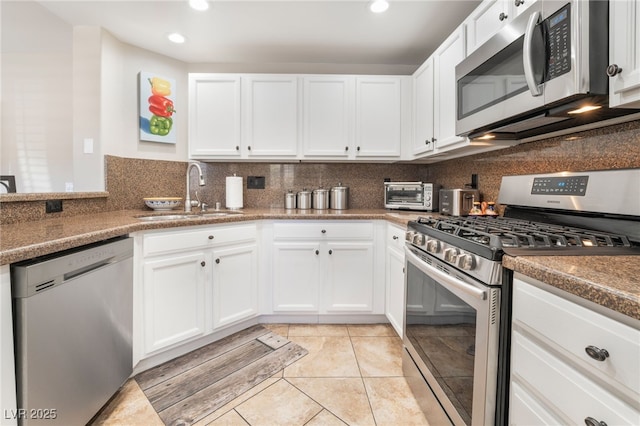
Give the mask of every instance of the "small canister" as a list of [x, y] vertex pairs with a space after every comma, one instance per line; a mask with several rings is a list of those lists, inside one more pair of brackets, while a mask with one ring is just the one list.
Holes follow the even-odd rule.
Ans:
[[329, 208], [330, 200], [329, 198], [330, 194], [328, 189], [319, 188], [313, 191], [313, 205], [314, 209], [323, 210]]
[[293, 190], [288, 190], [285, 194], [285, 209], [295, 209], [296, 207], [296, 193], [293, 192]]
[[349, 188], [347, 186], [343, 186], [342, 183], [338, 183], [338, 186], [331, 188], [330, 199], [330, 203], [331, 209], [339, 210], [343, 210], [348, 209]]
[[311, 209], [312, 207], [312, 192], [306, 189], [306, 188], [297, 193], [297, 208], [300, 209]]

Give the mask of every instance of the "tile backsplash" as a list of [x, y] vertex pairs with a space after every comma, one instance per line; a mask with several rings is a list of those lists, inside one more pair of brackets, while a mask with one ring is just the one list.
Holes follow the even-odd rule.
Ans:
[[[197, 189], [201, 199], [211, 206], [218, 202], [225, 207], [225, 178], [236, 174], [244, 178], [243, 201], [246, 208], [284, 208], [284, 193], [290, 189], [295, 191], [335, 186], [340, 183], [350, 188], [350, 208], [383, 208], [383, 178], [394, 180], [420, 180], [439, 184], [446, 188], [460, 188], [471, 181], [471, 174], [478, 174], [478, 184], [482, 199], [486, 201], [497, 200], [502, 176], [565, 171], [577, 171], [632, 168], [640, 168], [640, 120], [630, 122], [584, 132], [521, 144], [507, 149], [425, 165], [406, 163], [385, 164], [293, 163], [201, 163], [207, 184], [203, 187], [197, 187], [194, 170], [191, 182], [193, 195]], [[109, 209], [144, 208], [142, 197], [163, 196], [185, 196], [185, 176], [187, 163], [134, 159], [106, 156], [106, 187], [109, 194]], [[246, 176], [265, 176], [265, 189], [246, 189]]]

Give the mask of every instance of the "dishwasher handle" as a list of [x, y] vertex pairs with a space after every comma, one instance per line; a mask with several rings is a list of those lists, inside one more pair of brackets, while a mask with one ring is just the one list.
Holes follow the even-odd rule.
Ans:
[[30, 297], [88, 273], [121, 261], [133, 256], [133, 239], [125, 235], [125, 237], [119, 237], [42, 257], [28, 261], [21, 262], [11, 265], [11, 276], [12, 294], [14, 298], [23, 298]]

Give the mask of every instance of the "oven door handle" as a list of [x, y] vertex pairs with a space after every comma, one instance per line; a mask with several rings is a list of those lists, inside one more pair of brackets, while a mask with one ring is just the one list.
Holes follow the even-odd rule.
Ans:
[[428, 266], [417, 256], [405, 246], [405, 254], [407, 257], [407, 262], [411, 261], [411, 263], [427, 275], [461, 291], [480, 300], [487, 300], [487, 292], [483, 290], [456, 279], [434, 268]]

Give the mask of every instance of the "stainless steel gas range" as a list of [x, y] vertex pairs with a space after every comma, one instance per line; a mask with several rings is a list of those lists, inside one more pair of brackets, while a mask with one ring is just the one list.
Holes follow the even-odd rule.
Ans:
[[503, 178], [500, 190], [499, 203], [506, 207], [503, 217], [422, 217], [408, 224], [405, 249], [405, 287], [406, 294], [403, 368], [418, 399], [430, 388], [454, 425], [489, 425], [507, 423], [512, 272], [502, 268], [502, 255], [593, 255], [640, 254], [640, 169], [626, 170], [571, 173], [566, 172], [543, 175], [509, 176]]

